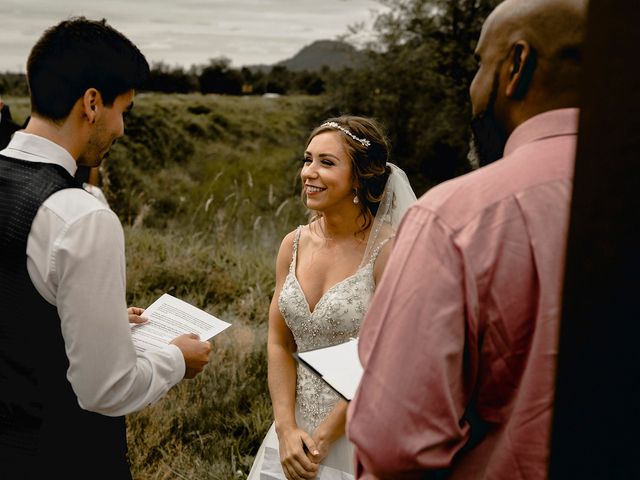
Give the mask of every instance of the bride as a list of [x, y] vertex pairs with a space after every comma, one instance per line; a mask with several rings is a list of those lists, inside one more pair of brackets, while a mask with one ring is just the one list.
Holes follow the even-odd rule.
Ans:
[[276, 262], [276, 285], [269, 312], [268, 353], [268, 381], [275, 419], [258, 452], [248, 480], [287, 479], [353, 479], [353, 448], [344, 435], [347, 403], [322, 381], [296, 362], [292, 354], [338, 344], [358, 336], [360, 324], [391, 250], [395, 228], [405, 210], [416, 198], [403, 171], [388, 162], [388, 146], [379, 126], [370, 119], [353, 116], [341, 116], [327, 121], [312, 131], [307, 142], [301, 173], [304, 202], [313, 215], [309, 223], [291, 232], [283, 238]]

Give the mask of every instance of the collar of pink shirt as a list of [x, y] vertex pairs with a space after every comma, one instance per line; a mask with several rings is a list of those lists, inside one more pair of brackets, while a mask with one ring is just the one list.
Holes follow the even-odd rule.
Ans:
[[504, 157], [506, 157], [519, 147], [523, 145], [534, 141], [557, 136], [576, 134], [578, 129], [579, 113], [579, 108], [565, 108], [544, 112], [529, 119], [517, 127], [509, 137], [504, 150]]

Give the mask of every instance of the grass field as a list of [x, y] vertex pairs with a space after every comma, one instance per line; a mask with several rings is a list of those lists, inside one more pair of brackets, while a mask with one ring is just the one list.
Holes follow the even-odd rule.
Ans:
[[[128, 304], [145, 307], [165, 291], [186, 300], [233, 325], [215, 339], [210, 363], [198, 378], [178, 384], [167, 396], [145, 410], [128, 416], [128, 439], [133, 476], [137, 479], [238, 479], [246, 476], [264, 434], [273, 420], [267, 388], [266, 336], [268, 307], [274, 286], [274, 262], [281, 238], [306, 218], [299, 198], [298, 175], [306, 135], [315, 124], [324, 119], [321, 97], [282, 97], [278, 98], [140, 94], [128, 119], [126, 136], [116, 144], [101, 170], [102, 188], [125, 227], [127, 258]], [[28, 100], [23, 98], [6, 98], [18, 123], [28, 116]]]

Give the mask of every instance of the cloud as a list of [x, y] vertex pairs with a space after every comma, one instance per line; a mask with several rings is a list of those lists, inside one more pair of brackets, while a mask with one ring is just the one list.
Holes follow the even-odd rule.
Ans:
[[222, 55], [230, 58], [235, 66], [263, 63], [271, 64], [293, 55], [304, 46], [318, 39], [334, 38], [346, 32], [348, 26], [357, 22], [372, 20], [372, 10], [383, 9], [376, 0], [237, 0], [151, 0], [135, 2], [128, 0], [111, 0], [107, 2], [87, 2], [83, 0], [63, 0], [52, 2], [45, 0], [2, 0], [0, 11], [3, 26], [0, 30], [0, 70], [23, 71], [29, 51], [44, 29], [70, 16], [84, 15], [90, 18], [103, 18], [134, 41], [151, 62], [162, 61], [167, 64], [185, 66], [207, 63], [208, 59]]

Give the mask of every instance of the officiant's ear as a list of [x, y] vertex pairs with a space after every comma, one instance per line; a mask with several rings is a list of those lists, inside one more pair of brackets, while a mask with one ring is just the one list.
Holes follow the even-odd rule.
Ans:
[[508, 82], [506, 86], [506, 96], [516, 100], [521, 100], [525, 97], [531, 83], [536, 66], [536, 52], [527, 41], [522, 40], [517, 42], [512, 46], [509, 64], [509, 73]]

